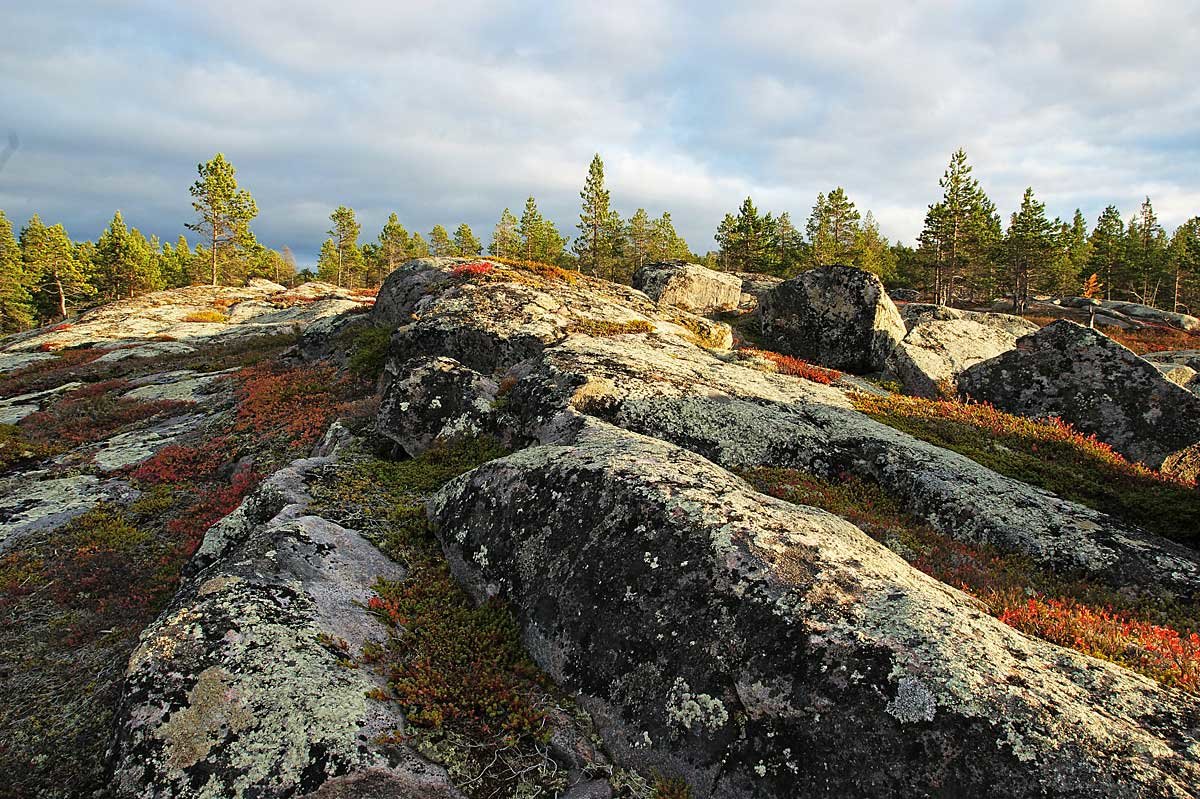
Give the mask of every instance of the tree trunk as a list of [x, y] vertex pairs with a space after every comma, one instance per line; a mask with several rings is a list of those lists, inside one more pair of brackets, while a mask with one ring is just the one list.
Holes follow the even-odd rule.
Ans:
[[214, 287], [218, 285], [218, 272], [217, 249], [217, 238], [216, 225], [214, 224], [213, 229], [213, 233], [211, 242], [212, 246], [211, 256], [212, 284]]
[[64, 289], [57, 270], [54, 271], [54, 282], [58, 297], [59, 314], [61, 318], [65, 319], [67, 315], [67, 309]]

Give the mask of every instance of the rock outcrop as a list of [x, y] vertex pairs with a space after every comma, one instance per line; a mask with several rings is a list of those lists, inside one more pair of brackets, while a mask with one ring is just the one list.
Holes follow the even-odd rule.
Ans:
[[702, 314], [736, 310], [741, 302], [742, 280], [737, 275], [719, 272], [699, 265], [679, 261], [648, 263], [633, 273], [632, 286], [661, 304], [676, 307], [693, 313]]
[[[431, 504], [439, 535], [457, 573], [481, 600], [500, 595], [513, 603], [531, 653], [556, 681], [577, 691], [619, 760], [684, 775], [701, 796], [914, 796], [952, 785], [960, 795], [1118, 797], [1137, 795], [1187, 796], [1200, 775], [1194, 740], [1200, 705], [1111, 666], [1025, 637], [984, 614], [963, 596], [921, 574], [848, 523], [830, 514], [769, 499], [707, 460], [681, 448], [589, 421], [576, 436], [485, 465], [448, 486]], [[589, 497], [587, 502], [559, 500], [563, 494]]]
[[989, 326], [967, 318], [935, 319], [921, 320], [913, 326], [893, 351], [886, 362], [885, 371], [900, 380], [906, 393], [924, 397], [953, 396], [956, 392], [958, 376], [969, 367], [1015, 348], [1017, 337], [1001, 327]]
[[855, 373], [878, 372], [906, 333], [904, 322], [878, 277], [868, 272], [845, 266], [830, 266], [808, 270], [797, 277], [782, 283], [763, 297], [760, 306], [763, 335], [776, 351], [832, 368]]
[[1154, 366], [1099, 332], [1062, 319], [1018, 340], [1017, 349], [966, 370], [959, 378], [960, 391], [971, 398], [990, 402], [1005, 411], [1031, 417], [1057, 416], [1083, 432], [1093, 434], [1127, 457], [1157, 467], [1171, 454], [1200, 441], [1200, 398], [1163, 377]]
[[[306, 475], [330, 460], [310, 458], [278, 472], [232, 514], [209, 531], [174, 602], [144, 634], [128, 666], [116, 745], [113, 793], [118, 797], [230, 797], [328, 795], [460, 798], [444, 772], [404, 746], [381, 738], [405, 723], [392, 704], [371, 701], [366, 694], [380, 685], [368, 670], [346, 668], [342, 661], [370, 640], [383, 638], [385, 630], [362, 610], [376, 579], [400, 579], [405, 573], [357, 533], [307, 513]], [[338, 788], [349, 783], [360, 788], [339, 795]]]

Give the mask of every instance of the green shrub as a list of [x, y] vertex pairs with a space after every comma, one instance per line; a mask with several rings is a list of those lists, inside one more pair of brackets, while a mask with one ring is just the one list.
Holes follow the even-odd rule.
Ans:
[[355, 332], [350, 343], [350, 355], [347, 368], [358, 378], [375, 381], [383, 371], [391, 336], [391, 329], [372, 325]]

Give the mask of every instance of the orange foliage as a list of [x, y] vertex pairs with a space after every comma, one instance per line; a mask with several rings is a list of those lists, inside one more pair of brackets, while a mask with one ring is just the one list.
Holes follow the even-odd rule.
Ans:
[[309, 449], [324, 432], [333, 419], [351, 406], [349, 399], [355, 385], [349, 378], [339, 375], [335, 368], [325, 365], [313, 365], [285, 368], [272, 364], [261, 364], [242, 369], [237, 374], [237, 415], [234, 427], [235, 433], [249, 433], [262, 440], [286, 445], [291, 450]]
[[801, 359], [770, 351], [752, 348], [742, 348], [738, 351], [749, 356], [762, 358], [774, 363], [779, 373], [803, 378], [815, 382], [828, 385], [839, 379], [842, 375], [838, 371], [817, 366]]

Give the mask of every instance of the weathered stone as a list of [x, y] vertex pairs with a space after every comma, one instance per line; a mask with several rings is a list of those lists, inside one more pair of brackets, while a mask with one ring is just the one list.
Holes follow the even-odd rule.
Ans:
[[845, 472], [881, 486], [910, 512], [952, 538], [1022, 553], [1049, 570], [1076, 572], [1115, 587], [1184, 602], [1200, 593], [1200, 560], [1195, 551], [1148, 534], [1131, 525], [994, 472], [961, 455], [921, 441], [856, 412], [841, 389], [791, 377], [762, 372], [727, 362], [680, 342], [578, 338], [550, 349], [527, 367], [513, 392], [509, 410], [520, 416], [527, 434], [547, 442], [573, 436], [576, 422], [561, 412], [567, 406], [643, 434], [674, 442], [733, 470], [772, 465], [832, 476]]
[[1062, 319], [1018, 341], [1017, 349], [967, 369], [959, 378], [960, 392], [974, 399], [988, 401], [1005, 411], [1031, 417], [1056, 416], [1112, 445], [1119, 453], [1157, 468], [1167, 455], [1200, 441], [1200, 398], [1165, 379], [1154, 366], [1099, 332]]
[[783, 282], [783, 278], [756, 272], [734, 272], [733, 274], [742, 280], [742, 291], [738, 310], [744, 313], [750, 313], [757, 309], [763, 296]]
[[995, 357], [1015, 347], [1017, 337], [1001, 328], [989, 326], [967, 318], [931, 319], [921, 321], [911, 328], [905, 338], [890, 355], [886, 363], [885, 371], [899, 379], [908, 393], [924, 397], [952, 396], [956, 390], [958, 376], [966, 369], [975, 364]]
[[1187, 796], [1200, 777], [1197, 734], [1200, 701], [1131, 674], [1122, 668], [1028, 638], [985, 614], [973, 601], [920, 573], [841, 518], [762, 496], [728, 473], [685, 449], [587, 421], [577, 435], [558, 446], [536, 447], [481, 467], [447, 486], [430, 504], [439, 537], [457, 575], [479, 600], [497, 595], [511, 601], [533, 658], [558, 682], [577, 691], [619, 762], [684, 775], [701, 797], [929, 796], [952, 784], [960, 795], [1086, 797]]
[[830, 266], [813, 269], [782, 283], [763, 297], [760, 307], [764, 336], [777, 351], [829, 367], [855, 373], [872, 372], [882, 369], [887, 358], [907, 333], [904, 323], [878, 277], [862, 270], [844, 266]]
[[916, 302], [920, 299], [920, 292], [914, 289], [897, 288], [888, 290], [889, 297], [895, 302], [911, 303]]
[[898, 308], [900, 313], [910, 331], [926, 322], [935, 321], [968, 320], [989, 328], [1002, 331], [1009, 334], [1015, 338], [1035, 332], [1039, 329], [1038, 325], [1023, 318], [1012, 314], [961, 310], [942, 305], [914, 303], [909, 303]]
[[405, 572], [355, 532], [307, 513], [305, 473], [329, 460], [298, 461], [266, 482], [240, 508], [208, 532], [172, 605], [146, 630], [128, 666], [114, 753], [113, 794], [118, 797], [277, 797], [303, 795], [368, 797], [373, 795], [458, 797], [444, 772], [401, 744], [381, 743], [380, 736], [404, 725], [395, 704], [371, 701], [366, 694], [380, 685], [369, 670], [346, 667], [343, 658], [387, 632], [363, 608], [376, 578], [400, 579]]
[[742, 280], [737, 275], [719, 272], [705, 267], [680, 261], [645, 264], [633, 274], [632, 285], [659, 303], [699, 314], [736, 310], [740, 305], [742, 290]]
[[511, 425], [503, 422], [503, 412], [497, 408], [498, 385], [491, 380], [449, 358], [422, 358], [401, 364], [389, 364], [388, 368], [397, 374], [384, 376], [390, 387], [382, 398], [377, 419], [377, 430], [401, 447], [411, 458], [421, 454], [435, 442], [489, 435], [500, 438]]
[[1184, 480], [1200, 482], [1200, 444], [1196, 444], [1167, 456], [1161, 467], [1162, 473]]
[[1106, 309], [1117, 312], [1136, 319], [1157, 323], [1166, 324], [1179, 329], [1194, 333], [1200, 333], [1200, 318], [1184, 314], [1168, 311], [1137, 303], [1116, 301], [1101, 301], [1101, 305]]

